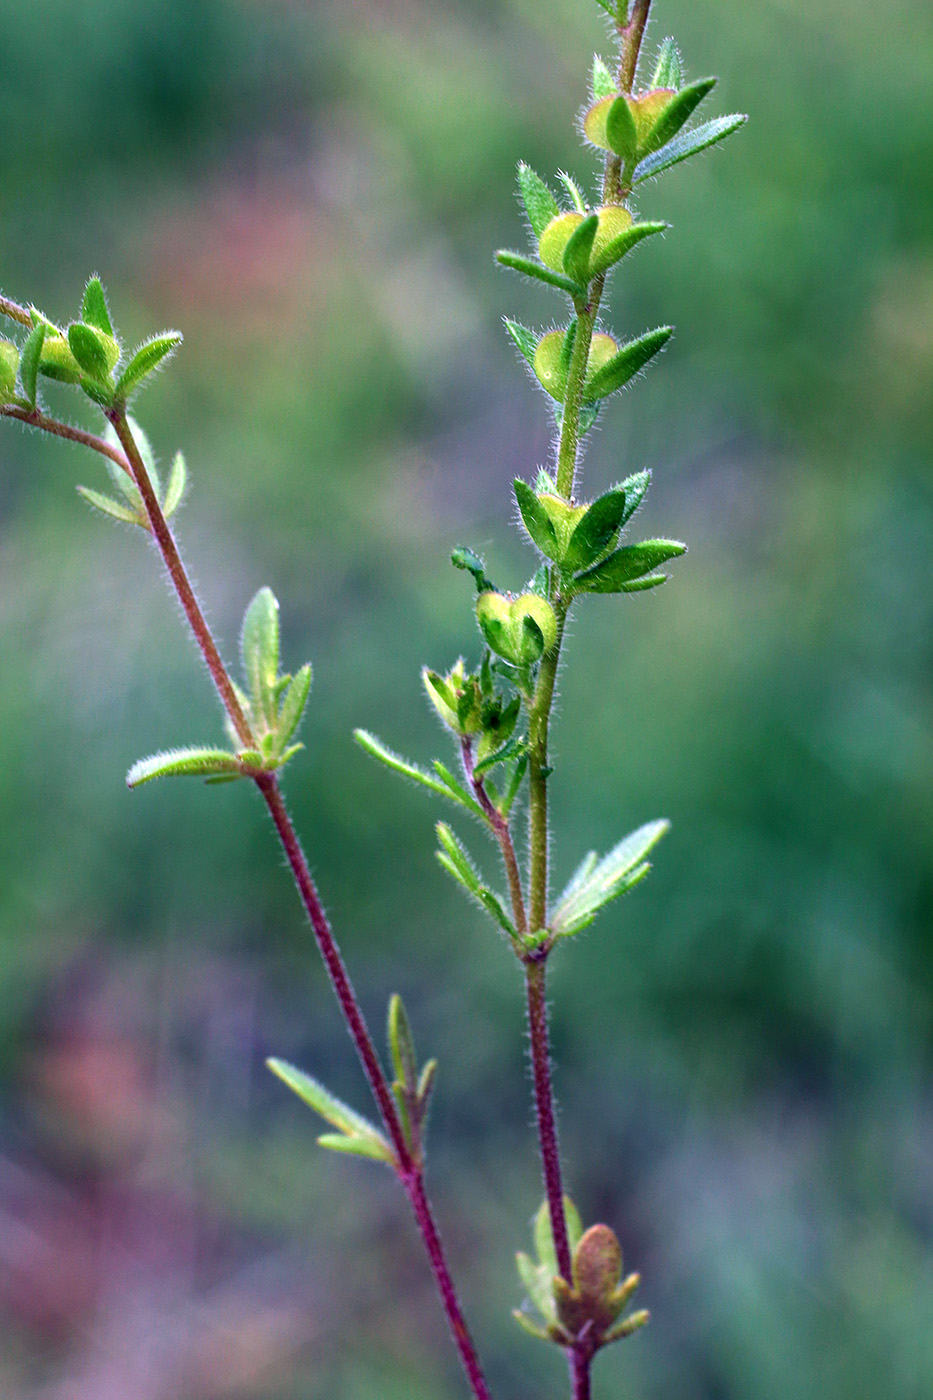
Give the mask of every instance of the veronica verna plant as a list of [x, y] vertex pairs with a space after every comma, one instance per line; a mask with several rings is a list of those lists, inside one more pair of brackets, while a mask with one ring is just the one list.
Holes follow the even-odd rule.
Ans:
[[[477, 659], [421, 673], [427, 699], [449, 735], [452, 755], [425, 771], [362, 729], [354, 737], [373, 758], [475, 819], [497, 846], [507, 892], [494, 891], [450, 824], [437, 823], [438, 861], [499, 928], [524, 972], [537, 1124], [546, 1196], [534, 1224], [535, 1257], [520, 1252], [517, 1269], [528, 1297], [514, 1315], [526, 1331], [564, 1351], [574, 1400], [590, 1397], [592, 1360], [600, 1349], [639, 1330], [649, 1314], [629, 1308], [640, 1276], [623, 1272], [619, 1242], [608, 1224], [585, 1224], [564, 1191], [549, 1063], [546, 976], [550, 954], [648, 873], [650, 853], [668, 825], [652, 819], [600, 856], [589, 852], [559, 896], [549, 899], [549, 730], [568, 616], [574, 604], [594, 594], [634, 595], [665, 583], [662, 567], [686, 551], [678, 540], [622, 540], [649, 486], [649, 472], [639, 470], [591, 501], [580, 485], [584, 443], [603, 405], [657, 357], [672, 333], [665, 325], [624, 341], [603, 327], [602, 312], [607, 283], [634, 248], [664, 232], [665, 222], [640, 219], [633, 202], [646, 182], [724, 139], [746, 119], [738, 114], [692, 123], [716, 79], [685, 80], [677, 47], [667, 38], [649, 63], [640, 61], [651, 0], [636, 0], [620, 13], [612, 0], [598, 0], [611, 18], [619, 49], [614, 68], [596, 56], [582, 134], [603, 162], [597, 199], [562, 172], [554, 189], [523, 163], [517, 177], [530, 235], [531, 253], [499, 251], [497, 261], [558, 295], [559, 327], [542, 333], [506, 319], [506, 330], [546, 395], [556, 425], [553, 458], [531, 481], [514, 481], [515, 504], [537, 561], [530, 581], [515, 594], [496, 587], [477, 553], [461, 546], [451, 559], [475, 584], [475, 633], [466, 650]], [[273, 1058], [268, 1066], [329, 1125], [320, 1145], [383, 1163], [395, 1173], [409, 1201], [471, 1393], [479, 1400], [491, 1395], [450, 1274], [425, 1187], [425, 1126], [437, 1063], [419, 1061], [405, 1008], [397, 994], [389, 999], [387, 1070], [366, 1025], [281, 792], [279, 772], [303, 747], [295, 739], [312, 686], [310, 664], [285, 673], [280, 664], [278, 603], [269, 587], [260, 588], [246, 610], [240, 638], [241, 679], [234, 679], [219, 653], [181, 559], [169, 523], [186, 490], [185, 459], [177, 453], [164, 483], [130, 404], [182, 342], [178, 332], [159, 333], [129, 353], [116, 335], [101, 282], [93, 276], [85, 289], [78, 318], [63, 327], [35, 308], [0, 297], [0, 310], [16, 329], [0, 343], [0, 416], [88, 446], [102, 458], [113, 489], [77, 488], [95, 511], [151, 533], [223, 706], [227, 744], [172, 749], [134, 763], [125, 780], [132, 789], [162, 776], [196, 775], [212, 783], [253, 782], [273, 821], [376, 1104], [377, 1122], [360, 1117], [306, 1072]], [[47, 414], [39, 390], [44, 378], [71, 384], [100, 410], [106, 425], [98, 436]], [[527, 807], [527, 841], [520, 851], [517, 813]]]

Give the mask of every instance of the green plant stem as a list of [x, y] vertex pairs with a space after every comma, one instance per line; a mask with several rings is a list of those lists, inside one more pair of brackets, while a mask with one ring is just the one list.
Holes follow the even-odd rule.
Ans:
[[528, 925], [521, 876], [508, 819], [491, 802], [481, 778], [475, 777], [471, 742], [468, 737], [461, 740], [461, 753], [463, 768], [469, 784], [499, 844], [507, 877], [515, 925], [519, 933], [528, 932]]
[[[561, 648], [569, 603], [561, 596], [559, 578], [553, 580], [551, 598], [559, 622], [556, 642], [542, 660], [529, 715], [529, 883], [531, 930], [546, 928], [549, 842], [548, 785], [548, 734]], [[564, 1197], [550, 1063], [545, 967], [550, 945], [545, 943], [534, 960], [525, 959], [526, 984], [539, 1145], [558, 1268], [568, 1283], [572, 1281], [571, 1256], [563, 1201]], [[567, 379], [556, 465], [556, 492], [569, 501], [573, 498], [580, 444], [579, 426], [585, 375], [605, 280], [600, 276], [591, 282], [586, 305], [577, 305], [577, 331]], [[631, 93], [652, 0], [634, 0], [625, 25], [618, 26], [621, 40], [619, 83], [622, 93]], [[573, 1400], [590, 1400], [590, 1372], [594, 1353], [588, 1338], [582, 1335], [568, 1351]], [[603, 195], [606, 202], [621, 202], [627, 194], [618, 160], [608, 159], [604, 170]]]
[[[465, 1322], [424, 1186], [423, 1168], [409, 1148], [387, 1080], [312, 877], [304, 852], [289, 816], [274, 773], [260, 772], [253, 778], [270, 812], [333, 988], [395, 1152], [395, 1172], [406, 1193], [422, 1237], [449, 1326], [475, 1400], [491, 1400], [474, 1345]], [[125, 409], [114, 409], [108, 414], [123, 447], [146, 508], [151, 527], [166, 568], [224, 705], [244, 744], [252, 747], [253, 739], [232, 684], [200, 608], [129, 426]]]
[[29, 409], [14, 405], [5, 405], [0, 408], [0, 415], [12, 418], [29, 426], [38, 428], [60, 437], [89, 447], [114, 461], [132, 478], [133, 474], [124, 453], [103, 438], [61, 421], [49, 417], [37, 408]]

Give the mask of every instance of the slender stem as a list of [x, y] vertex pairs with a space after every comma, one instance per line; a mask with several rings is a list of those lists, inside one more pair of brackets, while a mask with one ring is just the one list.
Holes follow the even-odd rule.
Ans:
[[516, 927], [519, 933], [528, 932], [528, 925], [520, 871], [512, 837], [509, 822], [491, 801], [481, 778], [475, 776], [471, 743], [467, 737], [461, 740], [461, 754], [464, 771], [471, 788], [478, 801], [499, 844], [506, 872]]
[[32, 319], [29, 309], [5, 297], [0, 294], [0, 313], [27, 327], [32, 327]]
[[651, 0], [634, 0], [628, 18], [628, 23], [620, 28], [622, 43], [619, 72], [619, 86], [622, 93], [631, 93], [635, 82], [638, 60], [651, 5]]
[[579, 1342], [570, 1350], [568, 1359], [570, 1367], [572, 1386], [572, 1400], [591, 1400], [591, 1386], [590, 1377], [592, 1361], [595, 1354], [594, 1349], [584, 1340]]
[[[409, 1200], [423, 1240], [448, 1323], [475, 1400], [491, 1400], [480, 1363], [462, 1313], [424, 1187], [423, 1168], [411, 1152], [386, 1077], [315, 886], [303, 849], [285, 806], [274, 772], [259, 772], [253, 778], [270, 812], [323, 960], [395, 1154], [395, 1170]], [[251, 732], [193, 591], [123, 410], [116, 410], [110, 415], [142, 496], [160, 553], [228, 714], [246, 744], [253, 745]]]
[[133, 477], [143, 499], [150, 525], [172, 583], [219, 695], [243, 747], [252, 748], [256, 742], [189, 580], [169, 526], [161, 509], [127, 419], [125, 409], [113, 409], [108, 415], [129, 461]]
[[13, 405], [5, 405], [0, 408], [0, 414], [7, 416], [65, 439], [89, 447], [93, 450], [111, 459], [131, 477], [133, 474], [124, 453], [103, 438], [48, 416], [37, 408], [29, 409]]
[[558, 629], [557, 642], [541, 660], [535, 694], [529, 716], [529, 854], [530, 876], [529, 888], [531, 930], [536, 931], [545, 927], [547, 920], [548, 853], [548, 813], [547, 790], [548, 731], [561, 646], [568, 608], [568, 604], [558, 596], [554, 600]]
[[569, 1282], [572, 1276], [571, 1254], [563, 1201], [562, 1176], [551, 1078], [546, 993], [545, 958], [526, 960], [525, 968], [528, 1016], [536, 1110], [543, 1174], [559, 1273]]

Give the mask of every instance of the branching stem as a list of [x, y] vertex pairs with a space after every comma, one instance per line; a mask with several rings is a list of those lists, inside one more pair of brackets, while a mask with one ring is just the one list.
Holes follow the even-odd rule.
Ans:
[[508, 882], [515, 926], [520, 934], [528, 931], [528, 925], [521, 876], [508, 819], [495, 807], [486, 791], [482, 778], [475, 777], [471, 740], [465, 737], [461, 741], [461, 754], [464, 771], [470, 786], [499, 844]]

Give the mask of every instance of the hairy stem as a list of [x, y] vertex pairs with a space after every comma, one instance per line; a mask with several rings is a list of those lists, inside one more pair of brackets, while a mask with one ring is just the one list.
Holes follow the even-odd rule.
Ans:
[[470, 786], [499, 844], [507, 876], [514, 919], [518, 933], [528, 932], [528, 925], [521, 876], [508, 819], [493, 805], [485, 789], [482, 779], [475, 776], [471, 743], [467, 737], [461, 740], [461, 754], [464, 771]]
[[526, 991], [536, 1111], [543, 1174], [558, 1267], [561, 1276], [569, 1282], [572, 1276], [571, 1252], [564, 1208], [562, 1177], [550, 1067], [545, 959], [540, 957], [525, 963]]
[[150, 525], [164, 563], [191, 629], [224, 706], [243, 746], [251, 749], [255, 742], [250, 728], [186, 572], [169, 526], [162, 511], [133, 435], [124, 409], [113, 409], [108, 415], [126, 454], [134, 480], [143, 499]]
[[32, 327], [32, 319], [29, 309], [5, 297], [0, 294], [0, 313], [26, 327]]
[[0, 414], [12, 418], [29, 426], [38, 428], [65, 439], [86, 446], [107, 457], [124, 470], [130, 477], [134, 476], [124, 453], [103, 438], [79, 428], [48, 416], [37, 408], [29, 409], [13, 405], [5, 405], [0, 408]]
[[652, 0], [634, 0], [625, 25], [620, 27], [620, 31], [622, 42], [619, 71], [619, 86], [622, 93], [631, 93], [635, 82], [638, 61]]

